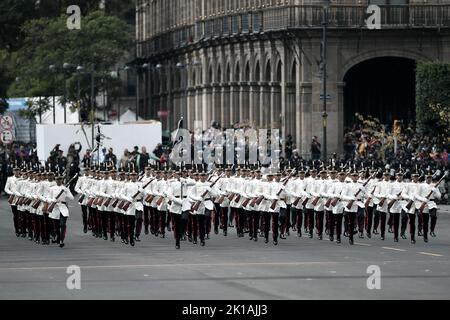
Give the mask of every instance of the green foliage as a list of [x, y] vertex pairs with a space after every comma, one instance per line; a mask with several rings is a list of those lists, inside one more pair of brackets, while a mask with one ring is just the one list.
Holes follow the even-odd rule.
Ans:
[[30, 100], [27, 102], [28, 106], [28, 109], [22, 110], [20, 110], [20, 115], [25, 118], [34, 119], [38, 116], [40, 116], [47, 111], [52, 107], [52, 105], [50, 101], [50, 98], [41, 98], [34, 100]]
[[425, 133], [430, 134], [449, 134], [449, 129], [450, 125], [449, 121], [450, 95], [450, 63], [426, 62], [419, 62], [417, 66], [416, 93], [416, 111], [418, 128]]
[[[107, 88], [111, 90], [118, 84], [116, 80], [112, 79], [110, 72], [115, 68], [115, 64], [123, 57], [130, 45], [130, 29], [126, 23], [116, 17], [106, 15], [99, 10], [82, 16], [81, 30], [69, 30], [66, 25], [67, 19], [65, 15], [53, 19], [45, 18], [27, 21], [22, 28], [24, 36], [22, 47], [12, 55], [12, 66], [15, 71], [19, 81], [14, 82], [9, 89], [9, 94], [16, 96], [38, 97], [63, 96], [67, 88], [69, 105], [80, 106], [82, 118], [85, 119], [89, 108], [91, 81], [90, 73], [94, 70], [95, 80], [95, 95]], [[75, 68], [79, 65], [84, 67], [84, 72], [77, 74]], [[74, 65], [68, 70], [62, 67], [65, 62]], [[48, 69], [51, 64], [57, 67], [53, 72]], [[78, 83], [80, 83], [80, 96], [78, 100]]]
[[1, 114], [8, 108], [8, 104], [6, 100], [7, 98], [7, 86], [10, 81], [10, 75], [7, 67], [9, 61], [9, 57], [8, 53], [4, 50], [0, 50], [0, 114]]

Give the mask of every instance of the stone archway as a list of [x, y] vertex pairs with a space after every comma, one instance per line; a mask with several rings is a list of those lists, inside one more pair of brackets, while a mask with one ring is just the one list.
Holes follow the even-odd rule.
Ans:
[[386, 56], [374, 58], [356, 64], [348, 70], [344, 77], [345, 86], [344, 89], [344, 125], [349, 128], [355, 121], [355, 114], [358, 113], [367, 116], [372, 116], [380, 120], [382, 124], [392, 125], [394, 120], [401, 120], [407, 123], [415, 120], [415, 74], [416, 60], [406, 58]]

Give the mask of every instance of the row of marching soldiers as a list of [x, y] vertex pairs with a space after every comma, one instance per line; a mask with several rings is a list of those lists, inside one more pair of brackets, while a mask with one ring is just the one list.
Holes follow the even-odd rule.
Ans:
[[271, 230], [273, 244], [277, 245], [280, 238], [285, 240], [291, 229], [301, 238], [303, 230], [312, 239], [315, 229], [317, 236], [322, 241], [324, 232], [329, 236], [329, 240], [340, 243], [342, 232], [349, 238], [349, 243], [354, 244], [354, 235], [359, 233], [359, 238], [364, 238], [364, 231], [369, 239], [374, 234], [381, 234], [381, 239], [385, 240], [387, 224], [389, 232], [394, 233], [394, 241], [398, 241], [399, 235], [405, 239], [408, 225], [411, 242], [415, 244], [416, 224], [420, 235], [428, 243], [428, 232], [434, 237], [437, 218], [437, 206], [435, 201], [441, 197], [438, 186], [445, 176], [436, 182], [431, 175], [427, 175], [424, 182], [419, 182], [419, 174], [412, 174], [412, 181], [404, 182], [402, 172], [397, 172], [395, 181], [391, 181], [390, 173], [384, 173], [374, 170], [358, 172], [338, 172], [334, 170], [295, 170], [283, 173], [269, 173], [262, 175], [260, 170], [238, 169], [219, 169], [210, 174], [186, 170], [180, 171], [158, 171], [148, 167], [141, 178], [135, 173], [87, 170], [84, 176], [78, 180], [75, 191], [81, 195], [79, 199], [82, 208], [84, 233], [91, 229], [94, 236], [115, 241], [115, 236], [120, 235], [123, 243], [134, 245], [140, 238], [143, 226], [145, 234], [151, 233], [156, 236], [166, 237], [164, 232], [173, 230], [177, 249], [186, 237], [196, 245], [198, 240], [203, 247], [212, 230], [218, 235], [220, 227], [225, 237], [234, 220], [238, 238], [249, 232], [249, 240], [257, 241], [260, 235], [268, 243]]
[[69, 212], [67, 204], [67, 199], [75, 199], [70, 191], [63, 183], [65, 177], [59, 176], [55, 176], [54, 172], [44, 172], [14, 168], [14, 175], [8, 178], [5, 187], [5, 192], [9, 195], [8, 202], [10, 204], [13, 218], [15, 232], [17, 237], [26, 238], [38, 244], [47, 245], [51, 243], [58, 244], [61, 248], [65, 246], [64, 242], [66, 233], [67, 220], [69, 216]]

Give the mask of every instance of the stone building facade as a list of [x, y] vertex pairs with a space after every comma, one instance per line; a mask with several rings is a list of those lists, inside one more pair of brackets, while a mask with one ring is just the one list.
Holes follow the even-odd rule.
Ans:
[[[182, 115], [187, 127], [192, 130], [195, 121], [201, 121], [205, 129], [213, 119], [226, 128], [236, 123], [249, 123], [255, 127], [280, 128], [282, 137], [291, 134], [301, 155], [308, 156], [312, 136], [323, 139], [323, 124], [326, 123], [328, 153], [342, 152], [345, 106], [344, 96], [345, 76], [350, 69], [365, 61], [380, 57], [398, 57], [416, 60], [450, 61], [450, 0], [346, 0], [340, 1], [298, 0], [138, 0], [136, 10], [137, 20], [136, 35], [137, 57], [135, 64], [139, 71], [139, 115], [148, 118], [161, 118], [166, 129], [173, 130]], [[324, 11], [326, 12], [327, 42], [327, 92], [330, 97], [326, 107], [327, 121], [323, 120], [324, 106], [321, 96], [323, 89], [321, 62]], [[365, 21], [371, 14], [366, 11], [370, 4], [377, 4], [381, 9], [381, 29], [369, 29]]]

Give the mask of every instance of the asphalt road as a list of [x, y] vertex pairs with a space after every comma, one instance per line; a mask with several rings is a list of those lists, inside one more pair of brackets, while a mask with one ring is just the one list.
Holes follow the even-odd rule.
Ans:
[[[175, 250], [172, 236], [161, 239], [150, 235], [142, 237], [142, 241], [134, 247], [126, 246], [119, 242], [113, 243], [95, 238], [91, 235], [82, 233], [80, 208], [72, 203], [65, 248], [39, 245], [14, 235], [11, 212], [5, 197], [0, 199], [0, 299], [206, 299], [260, 300], [269, 299], [450, 299], [450, 208], [446, 207], [440, 212], [437, 230], [438, 237], [425, 244], [420, 236], [415, 246], [405, 239], [395, 244], [390, 233], [385, 242], [377, 238], [359, 240], [351, 247], [345, 237], [341, 245], [324, 240], [301, 238], [292, 235], [286, 240], [280, 240], [278, 246], [237, 237], [233, 228], [227, 237], [214, 234], [205, 247], [182, 241], [182, 250]], [[66, 285], [68, 277], [67, 268], [73, 265], [79, 266], [81, 271], [81, 290], [69, 290]], [[367, 268], [372, 265], [379, 266], [381, 274], [381, 289], [367, 289]]]

